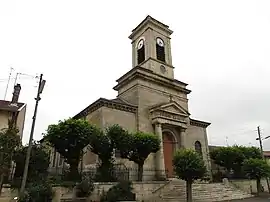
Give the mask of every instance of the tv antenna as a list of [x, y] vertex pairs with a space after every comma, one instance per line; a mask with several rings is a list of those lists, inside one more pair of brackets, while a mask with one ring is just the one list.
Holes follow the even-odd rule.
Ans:
[[10, 71], [7, 84], [4, 96], [4, 100], [6, 100], [6, 96], [7, 94], [10, 81], [12, 73], [12, 71], [15, 69], [11, 67], [10, 66]]

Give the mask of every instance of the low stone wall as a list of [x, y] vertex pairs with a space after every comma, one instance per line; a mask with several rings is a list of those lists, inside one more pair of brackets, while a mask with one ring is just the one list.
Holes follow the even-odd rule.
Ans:
[[2, 189], [1, 196], [2, 197], [14, 198], [14, 197], [18, 196], [18, 191], [11, 188], [10, 187], [9, 185], [4, 184]]
[[[144, 181], [142, 182], [133, 182], [133, 192], [137, 194], [136, 195], [137, 200], [145, 200], [153, 195], [153, 192], [157, 190], [163, 186], [168, 182], [164, 181]], [[70, 188], [60, 187], [54, 187], [55, 195], [53, 201], [54, 202], [60, 202], [61, 199], [70, 199], [74, 197], [74, 193], [75, 193], [74, 189]], [[95, 183], [95, 189], [90, 198], [90, 199], [94, 201], [98, 201], [103, 192], [107, 192], [111, 187], [117, 184], [116, 182], [111, 182], [106, 183]], [[10, 188], [4, 187], [2, 190], [2, 197], [13, 198], [18, 195], [16, 190], [15, 192]]]
[[[136, 193], [136, 198], [139, 200], [146, 199], [150, 196], [152, 196], [153, 191], [154, 191], [163, 186], [166, 182], [164, 181], [158, 182], [160, 181], [154, 182], [149, 182], [146, 181], [142, 182], [133, 182], [133, 192]], [[113, 186], [117, 184], [118, 183], [96, 183], [95, 186], [95, 190], [93, 194], [92, 193], [92, 198], [93, 200], [97, 199], [101, 196], [104, 191], [106, 192], [107, 191]]]
[[[256, 193], [257, 191], [257, 189], [256, 180], [248, 180], [242, 179], [244, 180], [230, 180], [229, 182], [239, 189], [244, 191], [248, 193]], [[263, 179], [262, 178], [261, 183], [264, 188], [264, 192], [268, 192], [268, 188], [267, 183], [265, 179]]]
[[[150, 197], [151, 197], [153, 192], [166, 184], [166, 181], [148, 182], [143, 181], [145, 182], [133, 182], [133, 192], [137, 194], [136, 195], [137, 200], [144, 200]], [[117, 184], [118, 183], [109, 182], [107, 183], [95, 183], [95, 189], [90, 198], [90, 199], [94, 201], [98, 201], [103, 192], [107, 192], [111, 187]], [[55, 192], [55, 196], [53, 201], [55, 202], [59, 202], [61, 198], [62, 199], [71, 198], [74, 196], [74, 190], [68, 188], [60, 187], [56, 187], [54, 188]]]

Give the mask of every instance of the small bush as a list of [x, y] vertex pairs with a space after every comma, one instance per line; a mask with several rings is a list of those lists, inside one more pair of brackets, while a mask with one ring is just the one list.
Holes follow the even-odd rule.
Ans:
[[26, 191], [24, 195], [20, 197], [19, 202], [51, 202], [54, 195], [54, 193], [52, 189], [52, 187], [48, 182], [44, 181], [42, 182], [35, 183], [29, 184], [29, 185], [26, 189]]
[[136, 197], [134, 193], [132, 193], [132, 183], [128, 181], [123, 181], [121, 182], [120, 182], [116, 185], [110, 188], [107, 193], [103, 193], [102, 198], [101, 196], [100, 202], [107, 202], [124, 201], [135, 201]]
[[115, 182], [116, 180], [114, 164], [113, 163], [109, 161], [109, 162], [104, 163], [100, 163], [98, 166], [95, 177], [95, 181], [98, 182]]
[[223, 178], [225, 178], [226, 177], [224, 173], [223, 173], [219, 170], [215, 172], [213, 172], [212, 177], [213, 182], [222, 182]]
[[94, 190], [94, 181], [93, 181], [91, 176], [83, 175], [82, 177], [82, 181], [76, 185], [76, 196], [79, 197], [87, 197], [91, 195], [91, 194]]

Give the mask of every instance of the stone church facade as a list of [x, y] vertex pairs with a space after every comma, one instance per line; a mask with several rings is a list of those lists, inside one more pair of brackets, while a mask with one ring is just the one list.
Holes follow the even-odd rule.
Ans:
[[[174, 78], [174, 67], [172, 63], [170, 36], [173, 32], [168, 26], [156, 20], [148, 15], [132, 32], [129, 37], [132, 42], [132, 69], [126, 73], [117, 80], [117, 85], [112, 88], [118, 92], [117, 98], [110, 100], [102, 97], [77, 114], [74, 118], [78, 119], [82, 118], [104, 129], [109, 125], [118, 124], [126, 129], [130, 131], [140, 131], [154, 133], [162, 139], [161, 147], [160, 151], [155, 154], [150, 155], [145, 164], [144, 169], [152, 169], [160, 171], [167, 170], [167, 177], [173, 177], [173, 168], [172, 161], [174, 150], [181, 148], [192, 148], [201, 153], [208, 169], [210, 171], [210, 163], [206, 128], [211, 124], [200, 120], [192, 119], [188, 107], [188, 95], [191, 91], [187, 88], [187, 84]], [[95, 165], [98, 161], [97, 156], [88, 151], [83, 158], [83, 166]], [[135, 166], [132, 162], [117, 158], [117, 163], [122, 163], [125, 167], [132, 168]]]

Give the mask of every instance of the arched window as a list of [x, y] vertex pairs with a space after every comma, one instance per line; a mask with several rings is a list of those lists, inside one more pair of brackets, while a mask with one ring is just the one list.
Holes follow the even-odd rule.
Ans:
[[138, 64], [142, 63], [145, 59], [145, 49], [144, 40], [142, 39], [138, 42], [137, 47], [137, 60]]
[[195, 144], [195, 151], [201, 155], [202, 155], [202, 150], [201, 143], [198, 141], [196, 141]]
[[165, 51], [164, 42], [161, 38], [157, 38], [156, 41], [156, 51], [157, 59], [161, 61], [165, 62]]

